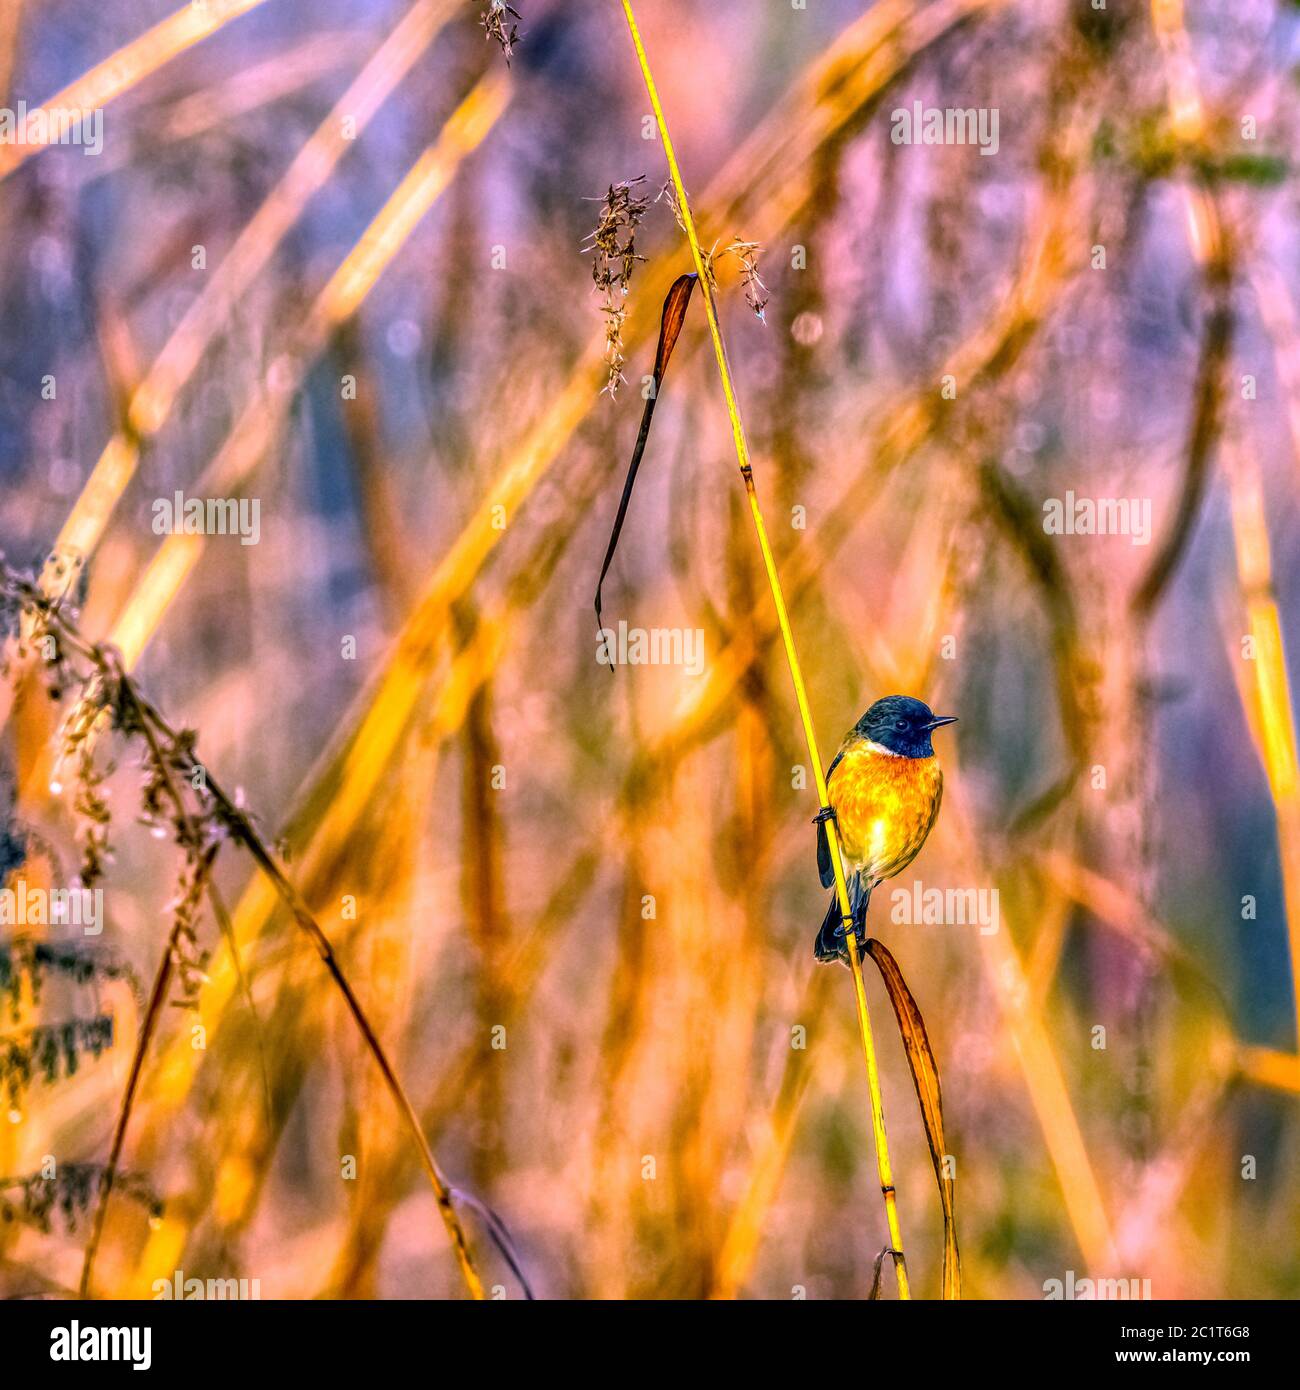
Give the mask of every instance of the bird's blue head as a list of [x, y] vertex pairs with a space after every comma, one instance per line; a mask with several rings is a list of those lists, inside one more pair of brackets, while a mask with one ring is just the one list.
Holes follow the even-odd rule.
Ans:
[[889, 696], [876, 701], [857, 723], [856, 729], [859, 734], [895, 754], [911, 758], [924, 758], [934, 756], [931, 734], [934, 729], [956, 721], [956, 716], [935, 716], [929, 707], [921, 701], [908, 696]]

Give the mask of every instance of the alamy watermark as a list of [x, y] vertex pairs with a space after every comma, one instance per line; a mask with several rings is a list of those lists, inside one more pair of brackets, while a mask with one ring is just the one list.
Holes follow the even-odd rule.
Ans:
[[915, 880], [910, 887], [896, 887], [890, 891], [890, 921], [899, 925], [936, 925], [977, 926], [981, 935], [997, 934], [1000, 923], [1000, 907], [999, 890], [995, 888], [925, 888], [920, 880]]
[[159, 497], [152, 504], [153, 515], [152, 530], [156, 534], [238, 535], [243, 546], [257, 544], [260, 538], [260, 498], [186, 498], [179, 489], [172, 498]]
[[103, 929], [103, 888], [48, 889], [29, 887], [25, 879], [20, 877], [10, 886], [0, 888], [0, 927], [51, 926], [68, 925], [81, 927], [86, 936], [99, 935]]
[[1044, 1300], [1109, 1301], [1121, 1300], [1126, 1301], [1151, 1300], [1151, 1279], [1128, 1278], [1124, 1279], [1087, 1278], [1076, 1278], [1074, 1270], [1066, 1270], [1065, 1279], [1051, 1278], [1043, 1281]]
[[1069, 489], [1063, 498], [1050, 498], [1043, 502], [1043, 528], [1047, 535], [1127, 536], [1135, 547], [1150, 544], [1152, 532], [1150, 498], [1097, 498], [1079, 497]]
[[704, 629], [631, 627], [621, 620], [617, 628], [601, 628], [598, 634], [597, 663], [604, 665], [665, 665], [680, 666], [688, 675], [699, 676], [704, 670]]
[[897, 145], [977, 145], [981, 155], [995, 155], [999, 148], [999, 108], [926, 108], [919, 100], [910, 108], [897, 108], [891, 114], [891, 141]]
[[51, 1331], [50, 1359], [56, 1361], [131, 1361], [135, 1370], [149, 1370], [151, 1363], [151, 1327], [102, 1327], [82, 1324], [74, 1318], [68, 1326], [56, 1326]]
[[0, 108], [0, 144], [38, 147], [57, 144], [79, 146], [86, 155], [97, 155], [102, 152], [104, 141], [103, 131], [104, 113], [102, 108], [54, 108], [38, 107], [29, 111], [27, 103], [20, 101], [16, 108]]
[[261, 1299], [260, 1279], [232, 1278], [187, 1278], [179, 1268], [171, 1277], [155, 1280], [152, 1284], [154, 1301], [245, 1301]]

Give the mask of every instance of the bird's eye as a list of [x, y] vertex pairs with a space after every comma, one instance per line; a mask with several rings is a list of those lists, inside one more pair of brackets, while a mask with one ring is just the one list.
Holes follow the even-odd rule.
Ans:
[[907, 726], [907, 720], [899, 718], [896, 722], [895, 727], [899, 730], [904, 730]]

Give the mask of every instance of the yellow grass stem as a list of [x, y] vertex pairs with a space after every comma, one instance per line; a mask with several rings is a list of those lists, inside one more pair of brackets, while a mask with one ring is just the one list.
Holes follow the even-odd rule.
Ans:
[[132, 167], [166, 148], [192, 141], [233, 121], [289, 100], [341, 69], [351, 69], [356, 62], [356, 33], [345, 31], [305, 37], [301, 43], [200, 87], [158, 110], [157, 121], [150, 121], [147, 132], [138, 129], [119, 144], [105, 150], [82, 177], [87, 186]]
[[1251, 732], [1266, 774], [1275, 811], [1289, 940], [1298, 1049], [1300, 1045], [1300, 764], [1280, 615], [1271, 569], [1271, 556], [1262, 484], [1256, 459], [1248, 444], [1240, 443], [1225, 450], [1239, 582], [1253, 648], [1253, 661], [1240, 664], [1251, 673], [1238, 683], [1250, 689], [1246, 700]]
[[[756, 491], [746, 438], [718, 319], [710, 274], [704, 259], [687, 194], [647, 56], [629, 0], [621, 1], [665, 153], [681, 218], [697, 274], [726, 403], [736, 453], [777, 618], [821, 807], [828, 805], [828, 794], [806, 689], [782, 589]], [[845, 929], [867, 1076], [879, 1180], [883, 1196], [900, 1298], [909, 1299], [910, 1293], [887, 1138], [876, 1054], [837, 827], [833, 819], [826, 824], [838, 902]]]
[[1237, 1065], [1241, 1075], [1255, 1084], [1276, 1089], [1300, 1096], [1300, 1057], [1271, 1049], [1243, 1044], [1238, 1051]]
[[[1062, 1193], [1068, 1218], [1089, 1272], [1104, 1273], [1116, 1267], [1116, 1245], [1101, 1188], [1047, 1023], [1033, 992], [1004, 909], [999, 932], [979, 936], [987, 976], [1026, 1083], [1030, 1101]], [[963, 797], [945, 798], [944, 826], [958, 882], [980, 881], [978, 842], [963, 812]], [[949, 780], [956, 790], [961, 784], [955, 749], [949, 756]]]

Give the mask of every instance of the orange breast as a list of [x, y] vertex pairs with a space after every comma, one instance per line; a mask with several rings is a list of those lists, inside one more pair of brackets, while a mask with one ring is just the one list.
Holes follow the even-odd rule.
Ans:
[[901, 872], [919, 852], [937, 816], [942, 792], [942, 773], [936, 757], [912, 759], [877, 751], [870, 743], [860, 742], [846, 750], [828, 782], [830, 802], [835, 809], [846, 859], [871, 883]]

